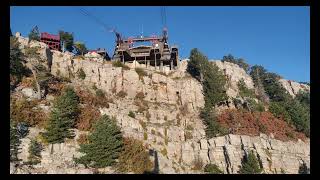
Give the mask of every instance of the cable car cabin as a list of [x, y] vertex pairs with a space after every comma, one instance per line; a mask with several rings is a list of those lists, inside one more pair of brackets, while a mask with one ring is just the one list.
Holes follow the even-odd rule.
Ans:
[[[158, 36], [142, 37], [142, 36], [134, 38], [122, 39], [120, 35], [117, 35], [116, 45], [113, 57], [113, 60], [117, 60], [123, 62], [123, 63], [136, 61], [140, 64], [146, 64], [147, 68], [150, 65], [157, 67], [160, 66], [160, 70], [164, 66], [169, 66], [171, 70], [176, 68], [179, 62], [178, 57], [178, 47], [174, 46], [170, 47], [167, 42], [167, 36], [163, 36], [159, 37]], [[135, 46], [135, 45], [143, 42], [151, 42], [150, 45], [141, 45]]]
[[40, 37], [40, 41], [48, 45], [50, 49], [54, 50], [61, 51], [60, 41], [60, 37], [59, 35], [55, 35], [47, 33], [48, 32], [43, 32]]

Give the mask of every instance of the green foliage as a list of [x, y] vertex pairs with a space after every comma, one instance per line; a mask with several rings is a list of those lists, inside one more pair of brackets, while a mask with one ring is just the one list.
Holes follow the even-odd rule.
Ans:
[[298, 131], [305, 133], [309, 138], [310, 134], [310, 109], [307, 107], [303, 105], [296, 100], [292, 100], [287, 104], [286, 109], [288, 113], [290, 116], [292, 123], [294, 124]]
[[239, 67], [243, 68], [246, 71], [244, 72], [248, 72], [250, 68], [250, 65], [246, 63], [244, 59], [240, 58], [237, 59], [235, 58], [230, 54], [226, 55], [228, 56], [223, 56], [222, 62], [228, 62], [233, 63], [239, 65]]
[[73, 132], [69, 130], [74, 126], [75, 121], [79, 113], [79, 109], [78, 106], [79, 102], [79, 98], [72, 87], [67, 87], [62, 94], [58, 97], [54, 103], [52, 111], [50, 115], [50, 118], [49, 123], [46, 129], [47, 130], [44, 134], [44, 136], [49, 143], [63, 143], [65, 138], [69, 138], [73, 137]]
[[206, 130], [205, 128], [206, 135], [208, 138], [212, 138], [220, 135], [224, 135], [228, 133], [226, 129], [221, 126], [216, 120], [217, 117], [216, 116], [215, 112], [212, 110], [207, 109], [205, 108], [200, 112], [200, 116], [203, 120], [205, 125], [206, 125]]
[[120, 153], [123, 149], [123, 140], [122, 135], [120, 129], [117, 125], [115, 119], [110, 119], [108, 115], [104, 115], [95, 123], [93, 132], [88, 137], [88, 144], [80, 144], [80, 152], [85, 154], [85, 155], [75, 159], [76, 163], [83, 164], [88, 167], [101, 168], [106, 167], [112, 165], [116, 163], [116, 159], [118, 158]]
[[240, 96], [244, 98], [245, 97], [247, 97], [254, 98], [255, 96], [254, 90], [247, 88], [247, 87], [243, 79], [241, 79], [238, 83], [239, 92]]
[[191, 49], [191, 51], [187, 69], [187, 72], [202, 83], [204, 94], [205, 103], [205, 107], [202, 111], [200, 115], [204, 122], [206, 126], [206, 136], [211, 138], [217, 135], [226, 133], [225, 129], [220, 126], [216, 121], [216, 118], [213, 111], [212, 112], [212, 107], [223, 101], [227, 100], [226, 90], [225, 86], [226, 82], [226, 78], [216, 65], [209, 62], [207, 57], [202, 54], [197, 48]]
[[136, 73], [139, 75], [139, 79], [142, 79], [144, 77], [142, 76], [147, 76], [147, 74], [144, 70], [143, 68], [135, 68]]
[[223, 171], [221, 170], [220, 169], [216, 164], [207, 164], [204, 169], [204, 171], [210, 174], [223, 174]]
[[14, 86], [20, 82], [24, 74], [25, 75], [26, 75], [28, 71], [27, 70], [24, 66], [23, 63], [25, 62], [24, 57], [24, 56], [19, 48], [20, 43], [18, 42], [17, 38], [13, 37], [10, 37], [10, 85], [13, 86]]
[[29, 150], [28, 163], [31, 164], [37, 164], [41, 162], [41, 152], [42, 148], [41, 144], [36, 141], [38, 140], [32, 139], [30, 143]]
[[33, 40], [40, 41], [40, 34], [37, 26], [33, 28], [30, 32], [28, 36], [29, 37], [29, 41]]
[[134, 112], [130, 111], [129, 112], [128, 116], [134, 118], [135, 118], [135, 116]]
[[274, 116], [278, 118], [282, 118], [288, 122], [289, 123], [291, 122], [291, 118], [289, 113], [288, 113], [286, 109], [287, 106], [285, 102], [270, 102], [269, 106], [269, 110]]
[[121, 67], [125, 70], [129, 70], [130, 68], [126, 65], [124, 64], [120, 61], [113, 61], [112, 64], [114, 67]]
[[97, 89], [96, 92], [96, 96], [99, 98], [105, 98], [105, 94], [101, 89]]
[[259, 162], [257, 158], [254, 154], [251, 150], [246, 158], [245, 156], [242, 162], [242, 166], [239, 171], [239, 173], [244, 174], [259, 174], [261, 173], [263, 169], [260, 166]]
[[309, 169], [305, 163], [304, 163], [299, 166], [299, 169], [298, 173], [301, 174], [310, 174], [310, 167]]
[[124, 149], [120, 154], [119, 158], [119, 162], [116, 167], [119, 172], [132, 172], [138, 174], [140, 174], [151, 171], [153, 165], [149, 158], [149, 154], [146, 148], [143, 146], [142, 142], [131, 138], [126, 138], [128, 139], [124, 139]]
[[195, 49], [192, 49], [190, 55], [187, 70], [191, 75], [202, 83], [205, 99], [205, 106], [207, 107], [211, 107], [222, 101], [226, 100], [227, 98], [225, 86], [226, 82], [226, 79], [222, 72], [221, 72], [217, 66], [209, 62], [207, 57], [202, 54], [197, 48], [193, 48]]
[[18, 152], [18, 148], [21, 142], [19, 138], [19, 136], [17, 132], [16, 126], [16, 122], [15, 124], [10, 118], [10, 161], [18, 161], [18, 157], [17, 156]]
[[301, 91], [296, 95], [295, 99], [300, 102], [300, 103], [306, 107], [310, 107], [310, 94], [309, 92]]
[[59, 31], [60, 39], [62, 41], [65, 43], [65, 47], [67, 51], [71, 52], [73, 51], [73, 47], [74, 41], [73, 33], [66, 32], [62, 31]]
[[264, 105], [263, 103], [258, 101], [257, 103], [254, 99], [250, 98], [247, 98], [246, 101], [251, 111], [251, 112], [255, 112], [257, 111], [261, 112], [265, 111]]
[[74, 43], [74, 47], [76, 50], [78, 55], [83, 55], [88, 52], [88, 51], [84, 43], [78, 41]]
[[86, 75], [83, 69], [81, 67], [78, 72], [78, 78], [82, 79], [83, 81], [85, 79]]

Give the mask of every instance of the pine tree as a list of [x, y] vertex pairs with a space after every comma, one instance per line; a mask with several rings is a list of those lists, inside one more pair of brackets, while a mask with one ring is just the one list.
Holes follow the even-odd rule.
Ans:
[[88, 167], [102, 168], [108, 166], [115, 164], [116, 160], [119, 156], [119, 155], [123, 148], [123, 140], [122, 135], [120, 129], [117, 125], [115, 119], [110, 119], [108, 115], [104, 115], [98, 120], [94, 126], [93, 132], [88, 137], [88, 144], [81, 144], [79, 152], [84, 153], [84, 156], [74, 159], [78, 163], [83, 164]]
[[40, 34], [37, 26], [35, 26], [31, 31], [28, 36], [29, 36], [29, 41], [34, 40], [39, 41], [40, 39]]
[[238, 171], [242, 174], [259, 174], [261, 173], [263, 169], [261, 168], [260, 167], [259, 161], [258, 160], [254, 154], [253, 151], [250, 151], [247, 157], [246, 156], [243, 160], [241, 169]]
[[18, 161], [18, 156], [17, 158], [18, 151], [18, 147], [20, 143], [19, 134], [18, 136], [17, 130], [15, 126], [16, 125], [11, 119], [10, 121], [10, 161]]
[[72, 87], [67, 87], [61, 95], [57, 99], [54, 104], [53, 109], [51, 113], [49, 124], [47, 128], [46, 127], [47, 132], [44, 133], [44, 137], [46, 138], [49, 143], [63, 143], [65, 138], [69, 138], [73, 137], [73, 132], [69, 129], [73, 127], [78, 114], [79, 114], [79, 110], [78, 106], [79, 102], [79, 98]]
[[36, 164], [40, 163], [42, 146], [40, 146], [42, 145], [35, 140], [36, 139], [32, 139], [29, 147], [29, 155], [28, 159], [30, 164]]

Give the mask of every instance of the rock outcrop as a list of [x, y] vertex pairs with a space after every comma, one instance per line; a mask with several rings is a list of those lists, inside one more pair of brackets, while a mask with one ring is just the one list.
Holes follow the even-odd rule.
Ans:
[[[205, 127], [199, 116], [200, 109], [204, 106], [204, 100], [201, 84], [193, 78], [186, 72], [187, 64], [186, 60], [181, 61], [178, 69], [174, 71], [166, 70], [165, 73], [152, 69], [148, 69], [138, 64], [128, 64], [132, 69], [126, 70], [120, 67], [113, 67], [111, 62], [104, 61], [97, 55], [88, 54], [83, 57], [76, 57], [70, 53], [64, 53], [52, 50], [48, 54], [48, 47], [39, 42], [31, 42], [19, 36], [19, 42], [25, 46], [37, 44], [44, 59], [50, 60], [48, 67], [53, 75], [72, 79], [72, 83], [76, 88], [89, 89], [94, 86], [104, 91], [111, 100], [106, 108], [100, 108], [100, 113], [115, 116], [124, 136], [132, 137], [141, 140], [151, 149], [157, 152], [157, 160], [159, 165], [160, 173], [202, 173], [194, 165], [200, 162], [204, 166], [210, 163], [218, 165], [226, 173], [237, 173], [243, 157], [249, 150], [253, 150], [263, 166], [265, 173], [297, 173], [300, 164], [305, 163], [310, 167], [310, 143], [301, 141], [295, 142], [283, 142], [262, 134], [256, 137], [231, 134], [207, 140], [205, 136]], [[94, 169], [89, 169], [74, 164], [73, 158], [79, 156], [77, 139], [82, 132], [76, 131], [76, 138], [60, 144], [46, 146], [42, 152], [42, 159], [41, 163], [32, 167], [20, 166], [16, 167], [12, 164], [12, 173], [94, 173]], [[228, 62], [214, 61], [227, 77], [229, 81], [227, 93], [229, 97], [235, 97], [239, 94], [237, 84], [242, 78], [249, 89], [254, 88], [252, 79], [244, 70], [237, 65]], [[23, 161], [27, 161], [30, 138], [36, 137], [40, 130], [35, 128], [31, 128], [29, 135], [22, 140], [21, 149], [19, 156]], [[140, 75], [135, 71], [134, 67], [142, 67], [147, 75]], [[299, 90], [296, 84], [290, 86], [293, 95]], [[27, 89], [23, 92], [29, 97], [33, 97], [33, 92]], [[85, 78], [81, 79], [78, 74], [81, 69], [85, 74]], [[106, 173], [115, 173], [109, 168], [100, 171]], [[128, 116], [129, 110], [135, 112], [135, 118]]]

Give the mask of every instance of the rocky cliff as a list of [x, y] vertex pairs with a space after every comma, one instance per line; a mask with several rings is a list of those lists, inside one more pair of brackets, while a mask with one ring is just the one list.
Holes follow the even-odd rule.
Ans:
[[[143, 141], [151, 149], [158, 152], [156, 161], [158, 161], [160, 173], [202, 173], [195, 164], [200, 163], [202, 167], [210, 163], [218, 165], [226, 173], [237, 173], [243, 157], [249, 150], [253, 150], [260, 161], [265, 173], [297, 173], [301, 163], [306, 163], [309, 168], [310, 157], [309, 142], [297, 141], [282, 142], [264, 134], [254, 137], [232, 134], [207, 140], [205, 136], [204, 126], [199, 116], [200, 109], [204, 106], [204, 100], [201, 84], [189, 75], [186, 71], [187, 64], [186, 60], [181, 61], [179, 69], [172, 71], [168, 70], [164, 73], [154, 69], [147, 69], [137, 63], [127, 64], [131, 67], [128, 71], [120, 67], [113, 67], [112, 63], [103, 61], [100, 57], [86, 56], [79, 58], [70, 53], [63, 53], [56, 51], [50, 51], [45, 44], [37, 42], [29, 42], [26, 38], [18, 37], [23, 49], [27, 46], [37, 46], [42, 57], [48, 61], [46, 65], [53, 75], [70, 78], [74, 87], [81, 89], [89, 89], [93, 86], [103, 90], [111, 100], [107, 107], [99, 109], [101, 114], [106, 114], [116, 117], [118, 124], [125, 136], [129, 136]], [[73, 163], [73, 157], [79, 156], [77, 139], [81, 133], [88, 133], [76, 130], [77, 137], [63, 144], [49, 145], [43, 150], [41, 163], [31, 168], [25, 166], [11, 169], [11, 173], [94, 173], [93, 169], [88, 169]], [[229, 97], [236, 97], [238, 93], [237, 82], [242, 78], [249, 89], [254, 88], [252, 80], [239, 66], [228, 62], [215, 61], [216, 65], [225, 73], [229, 80], [229, 87], [227, 93]], [[30, 141], [30, 137], [36, 137], [41, 130], [37, 128], [31, 128], [29, 135], [22, 140], [20, 158], [25, 161], [28, 155], [28, 148]], [[301, 89], [309, 89], [304, 85], [297, 85], [284, 80], [280, 80], [293, 97]], [[143, 67], [147, 75], [139, 75], [133, 67]], [[77, 74], [82, 69], [86, 75], [84, 79], [79, 78]], [[32, 91], [30, 87], [25, 95], [32, 99]], [[107, 173], [113, 173], [113, 169], [108, 168], [99, 171]], [[129, 111], [137, 112], [135, 118], [128, 116]], [[125, 92], [124, 96], [116, 96], [121, 92]], [[51, 109], [48, 104], [44, 109]]]

